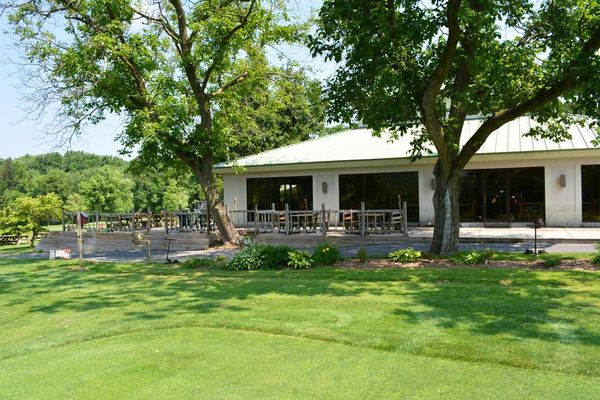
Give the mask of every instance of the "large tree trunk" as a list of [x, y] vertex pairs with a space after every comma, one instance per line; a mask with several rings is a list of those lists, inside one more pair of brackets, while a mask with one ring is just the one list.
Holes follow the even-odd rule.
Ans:
[[438, 162], [434, 169], [434, 173], [436, 185], [433, 200], [435, 214], [433, 239], [430, 251], [436, 254], [448, 254], [458, 250], [459, 238], [459, 206], [460, 184], [460, 176]]
[[206, 197], [209, 215], [215, 223], [224, 243], [234, 243], [239, 240], [240, 236], [228, 215], [225, 208], [221, 202], [219, 190], [216, 184], [215, 178], [212, 169], [210, 158], [207, 162], [203, 162], [202, 168], [194, 168], [194, 172], [198, 179]]

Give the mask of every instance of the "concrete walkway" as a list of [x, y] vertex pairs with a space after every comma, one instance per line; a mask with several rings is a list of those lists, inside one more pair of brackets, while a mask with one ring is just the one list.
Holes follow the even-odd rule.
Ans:
[[[534, 229], [531, 227], [460, 227], [460, 240], [466, 242], [480, 241], [501, 242], [514, 242], [525, 241], [534, 239]], [[537, 236], [538, 240], [548, 242], [586, 242], [591, 243], [600, 242], [600, 227], [596, 228], [586, 227], [587, 228], [578, 227], [574, 228], [568, 227], [544, 227], [537, 230]], [[416, 238], [431, 239], [433, 232], [433, 228], [425, 227], [408, 228], [412, 231], [410, 236]]]
[[[534, 235], [533, 228], [522, 227], [500, 228], [465, 227], [460, 229], [461, 244], [460, 250], [481, 250], [490, 249], [498, 251], [523, 252], [534, 247]], [[538, 230], [538, 249], [543, 249], [547, 252], [587, 253], [596, 252], [595, 243], [600, 242], [600, 228], [543, 228]], [[433, 228], [411, 228], [410, 243], [403, 241], [396, 244], [392, 243], [343, 246], [340, 249], [343, 256], [353, 257], [360, 248], [365, 248], [370, 256], [386, 255], [390, 252], [405, 247], [410, 247], [426, 252], [429, 248]], [[85, 260], [104, 262], [146, 262], [146, 251], [115, 251], [113, 252], [85, 254]], [[213, 247], [207, 250], [170, 252], [170, 258], [181, 260], [191, 257], [214, 258], [220, 256], [231, 257], [239, 250], [231, 247]], [[43, 259], [48, 258], [48, 253], [33, 253], [18, 255], [0, 255], [0, 258], [14, 258]], [[301, 235], [297, 235], [291, 245], [298, 248], [312, 251], [312, 246], [307, 245]], [[152, 260], [158, 262], [166, 260], [166, 252], [152, 252]], [[72, 257], [77, 258], [76, 251]]]

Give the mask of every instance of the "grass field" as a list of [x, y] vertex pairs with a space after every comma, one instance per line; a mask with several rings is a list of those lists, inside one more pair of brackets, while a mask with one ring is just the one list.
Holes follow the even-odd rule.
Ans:
[[165, 265], [89, 264], [86, 271], [75, 270], [74, 263], [7, 259], [0, 259], [0, 399], [369, 399], [395, 398], [410, 399], [600, 399], [600, 276], [599, 272], [480, 269], [360, 270], [329, 269], [240, 272], [186, 270]]

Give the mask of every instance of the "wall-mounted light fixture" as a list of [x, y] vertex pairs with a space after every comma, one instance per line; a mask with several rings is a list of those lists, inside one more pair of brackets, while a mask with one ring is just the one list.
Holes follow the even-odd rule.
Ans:
[[322, 191], [323, 193], [327, 193], [328, 187], [327, 182], [322, 182]]
[[559, 178], [559, 183], [562, 189], [566, 187], [566, 176], [565, 174], [561, 174]]
[[430, 184], [431, 186], [431, 190], [435, 190], [436, 186], [436, 182], [435, 178], [431, 178]]

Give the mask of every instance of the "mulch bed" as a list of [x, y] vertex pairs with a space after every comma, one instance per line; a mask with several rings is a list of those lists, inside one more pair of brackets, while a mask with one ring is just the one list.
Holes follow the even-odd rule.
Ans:
[[434, 269], [459, 269], [471, 268], [475, 269], [488, 268], [513, 269], [528, 269], [551, 270], [575, 270], [600, 271], [600, 267], [594, 265], [588, 260], [563, 260], [557, 267], [546, 268], [542, 261], [491, 261], [484, 264], [462, 265], [458, 265], [444, 259], [434, 260], [422, 260], [417, 262], [401, 264], [387, 259], [371, 259], [364, 262], [350, 259], [341, 261], [335, 264], [336, 267], [355, 269], [419, 269], [423, 268]]

